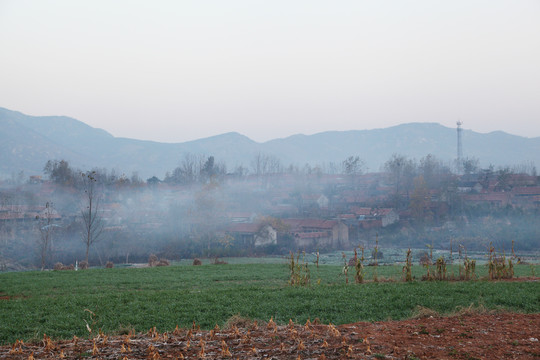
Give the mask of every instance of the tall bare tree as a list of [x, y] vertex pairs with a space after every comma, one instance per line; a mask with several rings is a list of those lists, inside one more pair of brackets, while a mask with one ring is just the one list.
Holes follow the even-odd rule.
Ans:
[[388, 173], [390, 181], [395, 184], [395, 205], [398, 209], [402, 205], [407, 204], [402, 202], [402, 195], [406, 195], [407, 200], [409, 197], [409, 193], [412, 188], [414, 176], [416, 176], [417, 166], [414, 160], [408, 159], [405, 155], [393, 154], [389, 160], [384, 165], [384, 170]]
[[84, 192], [83, 202], [84, 204], [81, 210], [82, 221], [83, 227], [82, 240], [86, 247], [85, 261], [88, 262], [90, 246], [98, 241], [103, 230], [103, 220], [101, 214], [101, 194], [97, 186], [97, 180], [95, 176], [96, 172], [94, 171], [90, 172], [82, 173], [83, 186]]
[[365, 161], [358, 156], [350, 156], [342, 162], [342, 173], [348, 176], [350, 180], [352, 186], [356, 187], [356, 182], [358, 178], [364, 171], [365, 165]]
[[38, 241], [38, 248], [40, 253], [41, 271], [42, 271], [46, 268], [49, 257], [52, 251], [52, 237], [54, 228], [59, 225], [53, 223], [54, 219], [54, 211], [52, 202], [47, 202], [45, 208], [44, 212], [40, 215], [40, 226], [39, 230], [40, 234]]

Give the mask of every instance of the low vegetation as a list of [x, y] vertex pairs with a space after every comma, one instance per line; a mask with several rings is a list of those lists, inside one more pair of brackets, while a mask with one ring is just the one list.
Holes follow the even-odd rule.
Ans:
[[[419, 305], [444, 314], [455, 311], [457, 307], [482, 306], [488, 309], [501, 309], [529, 313], [540, 312], [538, 297], [540, 285], [537, 281], [416, 281], [402, 282], [402, 266], [377, 266], [378, 282], [365, 280], [374, 278], [374, 266], [362, 268], [363, 284], [344, 283], [341, 265], [317, 265], [294, 255], [295, 265], [306, 266], [318, 280], [302, 286], [290, 286], [291, 269], [285, 264], [230, 264], [219, 266], [206, 263], [200, 266], [179, 266], [136, 268], [89, 269], [85, 271], [58, 271], [5, 273], [0, 275], [0, 344], [14, 343], [18, 339], [40, 341], [45, 333], [53, 339], [91, 336], [100, 331], [106, 334], [124, 334], [131, 331], [142, 332], [155, 326], [159, 331], [171, 331], [177, 326], [190, 327], [194, 321], [205, 329], [211, 329], [217, 324], [223, 328], [228, 319], [236, 315], [255, 320], [268, 321], [271, 317], [277, 324], [286, 324], [291, 319], [298, 324], [317, 317], [323, 323], [345, 324], [362, 320], [369, 321], [410, 318]], [[533, 272], [538, 273], [539, 265], [514, 265], [514, 277], [528, 276]], [[410, 266], [411, 279], [420, 279], [425, 272], [420, 266]], [[482, 279], [488, 278], [488, 269], [483, 266], [478, 268], [478, 276]], [[447, 274], [458, 274], [458, 265], [447, 265]]]

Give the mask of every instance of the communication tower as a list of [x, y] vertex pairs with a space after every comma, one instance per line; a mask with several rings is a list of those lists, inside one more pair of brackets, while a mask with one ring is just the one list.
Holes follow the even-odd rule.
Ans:
[[459, 120], [456, 124], [457, 124], [457, 168], [458, 174], [462, 173], [463, 164], [462, 163], [463, 159], [462, 146], [462, 130], [461, 126], [463, 122]]

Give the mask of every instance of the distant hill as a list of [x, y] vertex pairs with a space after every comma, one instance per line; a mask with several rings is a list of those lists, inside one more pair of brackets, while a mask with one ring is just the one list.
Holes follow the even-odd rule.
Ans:
[[[295, 135], [285, 138], [258, 143], [238, 133], [229, 133], [188, 142], [173, 144], [114, 137], [104, 130], [91, 127], [75, 119], [62, 116], [31, 116], [0, 107], [0, 178], [8, 177], [22, 170], [26, 175], [41, 174], [47, 159], [65, 159], [75, 167], [86, 169], [95, 167], [115, 169], [128, 175], [137, 170], [144, 179], [154, 175], [162, 179], [166, 171], [171, 171], [178, 165], [185, 153], [214, 155], [217, 161], [224, 161], [230, 169], [238, 165], [249, 167], [254, 156], [260, 152], [278, 157], [284, 165], [294, 164], [299, 166], [341, 161], [352, 154], [362, 157], [371, 171], [377, 171], [394, 152], [418, 159], [430, 153], [445, 161], [450, 161], [456, 158], [456, 130], [434, 123], [409, 123], [383, 129], [367, 130], [332, 131], [309, 135]], [[483, 165], [511, 165], [529, 162], [540, 164], [540, 138], [527, 138], [508, 134], [500, 131], [486, 134], [463, 130], [464, 156], [477, 157]]]

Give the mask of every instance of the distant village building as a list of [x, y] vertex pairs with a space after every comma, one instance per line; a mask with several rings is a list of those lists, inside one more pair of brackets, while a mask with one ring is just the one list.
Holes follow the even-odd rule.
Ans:
[[463, 196], [463, 200], [469, 204], [488, 205], [492, 207], [502, 207], [511, 204], [511, 196], [509, 193], [501, 192], [499, 193], [491, 193], [471, 194], [467, 194]]
[[235, 223], [228, 226], [225, 231], [228, 235], [234, 238], [235, 243], [239, 245], [253, 247], [251, 246], [258, 247], [278, 244], [277, 243], [277, 232], [271, 225], [267, 225], [254, 223]]
[[321, 194], [317, 200], [317, 203], [319, 207], [319, 208], [323, 209], [327, 209], [329, 205], [329, 201], [328, 197], [327, 197], [323, 194], [322, 196]]
[[394, 209], [390, 208], [378, 208], [354, 207], [352, 210], [357, 217], [361, 228], [366, 229], [370, 229], [380, 227], [386, 227], [395, 223], [400, 220], [400, 216]]
[[307, 219], [282, 219], [283, 223], [289, 228], [289, 232], [292, 236], [297, 247], [302, 248], [345, 248], [350, 246], [349, 239], [349, 230], [346, 224], [341, 221], [335, 220]]

